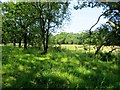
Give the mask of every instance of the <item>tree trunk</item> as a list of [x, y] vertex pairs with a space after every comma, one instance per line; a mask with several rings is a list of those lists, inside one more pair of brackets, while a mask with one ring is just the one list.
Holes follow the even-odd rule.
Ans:
[[17, 43], [13, 42], [13, 46], [16, 46], [16, 44]]
[[44, 49], [42, 54], [46, 54], [48, 50], [48, 45], [49, 33], [49, 28], [46, 32], [46, 35], [44, 32], [43, 37], [44, 35], [43, 40], [43, 49]]
[[22, 39], [20, 37], [19, 42], [19, 47], [21, 47], [21, 43]]
[[49, 42], [48, 38], [49, 40], [49, 35], [50, 23], [50, 19], [48, 19], [48, 27], [46, 31], [45, 40], [45, 42], [44, 53], [47, 53], [48, 49], [48, 40]]
[[46, 51], [46, 45], [45, 41], [46, 41], [44, 36], [43, 41], [43, 48], [44, 48], [43, 52], [45, 55]]
[[13, 46], [16, 46], [16, 40], [14, 36], [13, 42]]
[[40, 54], [45, 54], [46, 52], [45, 51], [46, 47], [45, 40], [46, 42], [45, 37], [45, 32], [43, 28], [42, 30], [42, 34], [41, 32], [42, 40], [43, 48], [43, 52]]
[[48, 44], [49, 34], [49, 30], [47, 30], [46, 34], [46, 38], [45, 49], [45, 53], [47, 53], [48, 49]]
[[24, 49], [27, 49], [27, 32], [25, 32], [24, 37]]

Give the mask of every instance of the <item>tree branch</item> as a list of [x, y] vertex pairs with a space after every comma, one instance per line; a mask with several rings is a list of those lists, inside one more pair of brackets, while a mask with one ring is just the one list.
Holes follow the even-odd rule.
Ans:
[[95, 25], [97, 25], [101, 17], [102, 16], [108, 11], [110, 10], [106, 10], [104, 13], [99, 16], [97, 22], [89, 29], [90, 33], [92, 29]]
[[[104, 13], [99, 16], [97, 21], [89, 30], [89, 38], [91, 38], [91, 36], [92, 32], [91, 31], [94, 26], [97, 25], [101, 17], [102, 16], [108, 11], [110, 10], [106, 10]], [[100, 46], [95, 53], [96, 55], [102, 46]], [[89, 48], [89, 52], [90, 54], [90, 49], [91, 39], [90, 40]]]

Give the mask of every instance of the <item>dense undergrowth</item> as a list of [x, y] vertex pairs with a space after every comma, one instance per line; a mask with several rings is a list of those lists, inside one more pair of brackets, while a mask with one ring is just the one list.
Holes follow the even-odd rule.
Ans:
[[120, 61], [120, 53], [115, 53], [108, 61], [104, 60], [101, 58], [108, 59], [100, 56], [101, 55], [94, 56], [94, 54], [90, 53], [86, 53], [83, 51], [77, 50], [79, 51], [62, 49], [63, 50], [55, 49], [51, 48], [47, 54], [45, 55], [41, 55], [39, 50], [33, 48], [29, 48], [26, 50], [22, 49], [24, 48], [20, 48], [9, 46], [2, 46], [2, 87], [5, 88], [17, 88], [21, 89], [26, 88], [77, 88], [88, 88], [92, 90], [94, 89], [103, 88], [119, 88], [120, 86], [119, 69], [118, 65]]

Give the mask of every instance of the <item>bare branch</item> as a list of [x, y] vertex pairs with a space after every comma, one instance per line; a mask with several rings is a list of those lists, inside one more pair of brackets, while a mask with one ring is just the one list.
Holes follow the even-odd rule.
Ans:
[[110, 10], [106, 10], [104, 13], [99, 16], [97, 22], [89, 29], [90, 33], [92, 29], [95, 25], [97, 25], [101, 17], [108, 11]]

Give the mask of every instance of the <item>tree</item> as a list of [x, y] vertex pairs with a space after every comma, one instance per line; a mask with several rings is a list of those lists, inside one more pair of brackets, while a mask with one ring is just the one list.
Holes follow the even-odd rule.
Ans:
[[[10, 43], [14, 38], [13, 42], [14, 41], [13, 43], [19, 42], [19, 47], [21, 47], [21, 43], [23, 39], [24, 45], [24, 47], [26, 50], [28, 43], [34, 45], [34, 44], [39, 47], [43, 46], [43, 53], [47, 53], [49, 37], [50, 33], [56, 29], [61, 27], [64, 20], [68, 20], [69, 18], [69, 14], [68, 7], [69, 3], [67, 2], [15, 2], [17, 3], [11, 2], [6, 2], [8, 3], [3, 3], [3, 17], [4, 17], [3, 21], [4, 33], [3, 32], [4, 39], [3, 39], [4, 41], [7, 40], [5, 37], [7, 35], [7, 36], [10, 35]], [[5, 36], [5, 32], [6, 32], [7, 32], [7, 34]], [[12, 26], [12, 27], [9, 26], [13, 25]], [[10, 32], [9, 34], [8, 32]]]
[[42, 53], [47, 53], [48, 45], [49, 36], [50, 32], [56, 28], [56, 27], [60, 27], [62, 24], [65, 18], [67, 18], [68, 20], [69, 14], [67, 13], [68, 11], [68, 5], [70, 4], [63, 2], [46, 2], [48, 3], [42, 2], [37, 2], [34, 6], [39, 13], [39, 20], [40, 18], [39, 23], [41, 24], [40, 26], [42, 41], [44, 52]]
[[[119, 37], [120, 31], [119, 33], [120, 29], [119, 31], [120, 23], [119, 19], [120, 19], [119, 15], [120, 11], [119, 6], [120, 8], [120, 2], [78, 2], [78, 5], [73, 8], [78, 9], [80, 9], [88, 7], [94, 8], [95, 7], [102, 7], [104, 8], [104, 12], [100, 15], [96, 23], [92, 26], [91, 27], [89, 30], [89, 34], [90, 42], [91, 44], [91, 39], [92, 33], [91, 31], [94, 26], [99, 22], [100, 18], [100, 17], [105, 16], [103, 17], [108, 18], [109, 25], [107, 24], [104, 25], [107, 26], [105, 25], [109, 26], [107, 28], [112, 31], [107, 33], [108, 36], [105, 35], [105, 37], [112, 37], [114, 38], [110, 38], [104, 39], [106, 40], [101, 44], [100, 42], [99, 45], [95, 53], [96, 55], [100, 49], [105, 43], [106, 42], [107, 45], [112, 45], [110, 44], [114, 45], [115, 43], [119, 43], [120, 41], [119, 41], [120, 39], [115, 42], [114, 41], [113, 39], [116, 38], [115, 36], [117, 36], [118, 39]], [[106, 28], [102, 27], [100, 30], [102, 31], [102, 30]], [[108, 42], [109, 40], [109, 44]]]
[[4, 30], [9, 28], [10, 32], [11, 37], [10, 35], [12, 42], [13, 40], [14, 46], [17, 40], [16, 39], [20, 40], [19, 41], [19, 48], [21, 45], [22, 38], [23, 36], [24, 44], [24, 48], [27, 48], [27, 35], [29, 32], [28, 33], [29, 29], [28, 31], [30, 25], [32, 25], [35, 21], [33, 18], [32, 20], [33, 14], [31, 14], [35, 12], [33, 12], [34, 10], [30, 7], [31, 3], [25, 2], [27, 3], [23, 2], [16, 2], [18, 3], [10, 2], [6, 2], [8, 3], [3, 3], [3, 12], [4, 10], [3, 15], [4, 19], [3, 20], [3, 27], [6, 27], [2, 30], [4, 31]]

